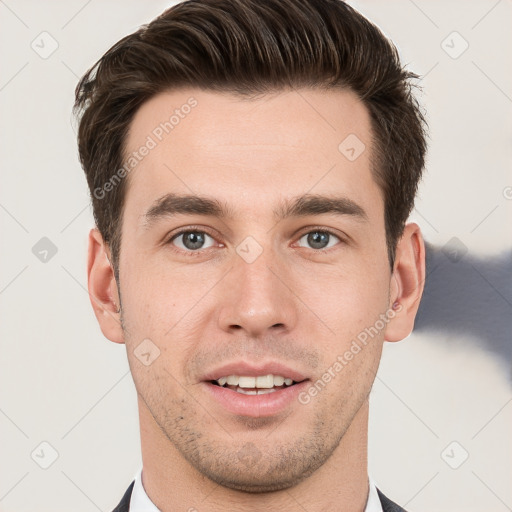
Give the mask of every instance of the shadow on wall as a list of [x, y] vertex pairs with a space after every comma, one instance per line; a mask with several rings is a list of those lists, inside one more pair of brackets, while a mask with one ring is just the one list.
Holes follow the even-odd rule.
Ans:
[[499, 359], [507, 368], [512, 382], [512, 249], [499, 255], [480, 258], [469, 254], [466, 246], [459, 239], [454, 237], [444, 247], [437, 247], [425, 242], [426, 250], [426, 278], [424, 292], [414, 327], [415, 332], [457, 333], [471, 336], [479, 347], [487, 351]]

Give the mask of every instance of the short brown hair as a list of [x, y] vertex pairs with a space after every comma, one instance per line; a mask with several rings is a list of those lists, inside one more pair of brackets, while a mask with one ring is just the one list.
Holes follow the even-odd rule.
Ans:
[[423, 169], [426, 148], [425, 121], [417, 101], [412, 94], [413, 80], [419, 77], [401, 67], [397, 50], [375, 25], [341, 0], [189, 0], [173, 6], [151, 22], [118, 42], [83, 76], [76, 88], [75, 112], [79, 115], [78, 145], [80, 158], [91, 192], [95, 222], [104, 240], [110, 247], [117, 279], [126, 178], [109, 191], [107, 200], [96, 197], [95, 190], [102, 187], [123, 164], [127, 133], [134, 116], [143, 103], [161, 92], [184, 86], [197, 87], [212, 91], [225, 91], [247, 97], [255, 96], [282, 89], [304, 87], [330, 89], [334, 88], [349, 89], [356, 93], [369, 111], [372, 125], [372, 173], [383, 194], [388, 258], [393, 269], [396, 246], [412, 208]]

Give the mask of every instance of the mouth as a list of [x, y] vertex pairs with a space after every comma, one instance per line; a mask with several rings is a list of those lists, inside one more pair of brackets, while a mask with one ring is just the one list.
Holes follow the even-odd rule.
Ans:
[[306, 380], [295, 381], [291, 378], [280, 375], [267, 374], [265, 375], [252, 376], [234, 375], [223, 376], [217, 379], [209, 381], [212, 384], [245, 395], [262, 395], [276, 392], [288, 388]]
[[277, 417], [296, 408], [300, 403], [298, 399], [299, 394], [307, 387], [310, 380], [299, 372], [286, 365], [275, 362], [257, 366], [243, 361], [225, 365], [203, 376], [202, 380], [205, 392], [221, 410], [228, 414], [243, 417], [261, 418], [275, 416]]

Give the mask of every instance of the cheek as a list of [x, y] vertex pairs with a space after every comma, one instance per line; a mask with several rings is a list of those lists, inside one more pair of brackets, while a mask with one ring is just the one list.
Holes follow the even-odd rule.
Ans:
[[170, 329], [184, 318], [186, 318], [187, 313], [200, 299], [204, 292], [205, 281], [197, 279], [197, 270], [174, 268], [165, 263], [148, 265], [143, 260], [137, 265], [126, 265], [121, 280], [123, 309], [127, 319], [133, 328], [139, 330], [144, 329], [148, 336], [150, 332], [153, 336], [165, 337]]
[[[158, 377], [169, 384], [173, 376], [181, 379], [186, 362], [193, 352], [202, 335], [198, 330], [201, 324], [197, 320], [197, 316], [202, 311], [200, 301], [208, 288], [209, 278], [198, 280], [193, 278], [192, 271], [186, 272], [174, 269], [167, 265], [149, 265], [145, 266], [141, 265], [124, 268], [124, 276], [121, 276], [121, 287], [123, 310], [123, 320], [126, 331], [125, 340], [129, 357], [132, 361], [131, 366], [143, 383], [146, 374], [152, 379]], [[159, 356], [148, 366], [141, 365], [138, 359], [141, 352], [153, 351]]]
[[[322, 328], [322, 322], [326, 333], [330, 332], [337, 345], [348, 342], [360, 332], [372, 326], [379, 319], [379, 315], [385, 313], [388, 305], [389, 281], [388, 269], [377, 262], [373, 265], [360, 263], [360, 265], [341, 265], [319, 268], [313, 273], [310, 268], [296, 274], [295, 279], [297, 294], [310, 309], [316, 314], [318, 326], [315, 330]], [[309, 321], [314, 317], [308, 316]]]

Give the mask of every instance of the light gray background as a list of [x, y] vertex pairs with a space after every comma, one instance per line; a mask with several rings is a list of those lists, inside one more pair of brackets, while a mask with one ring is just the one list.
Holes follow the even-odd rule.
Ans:
[[[385, 493], [412, 512], [501, 512], [512, 510], [512, 435], [511, 343], [510, 326], [512, 295], [510, 286], [512, 205], [511, 144], [512, 139], [511, 0], [489, 1], [363, 0], [351, 3], [381, 27], [395, 41], [408, 67], [424, 77], [421, 100], [428, 112], [431, 140], [427, 171], [412, 219], [420, 224], [439, 268], [432, 270], [432, 284], [422, 309], [422, 328], [401, 343], [387, 344], [371, 398], [369, 454], [370, 474]], [[79, 76], [117, 40], [153, 18], [172, 3], [161, 1], [41, 1], [0, 0], [0, 119], [2, 184], [0, 191], [2, 262], [0, 269], [1, 344], [0, 349], [0, 512], [110, 511], [119, 500], [141, 464], [135, 390], [128, 369], [125, 348], [103, 338], [92, 311], [86, 289], [86, 238], [93, 224], [85, 179], [78, 163], [74, 127], [71, 115], [74, 89]], [[55, 244], [58, 253], [41, 262], [31, 249], [45, 236]], [[59, 456], [46, 470], [39, 466], [51, 463], [53, 449]]]

